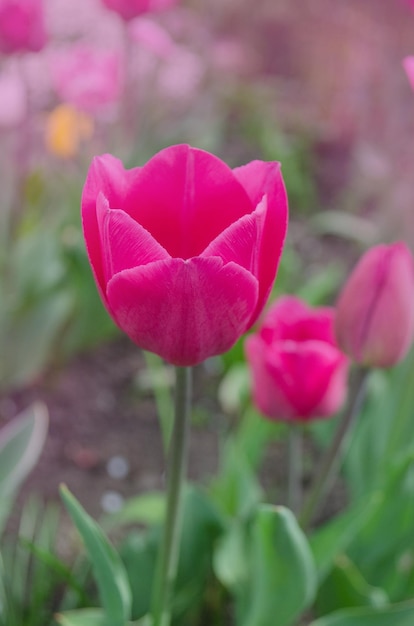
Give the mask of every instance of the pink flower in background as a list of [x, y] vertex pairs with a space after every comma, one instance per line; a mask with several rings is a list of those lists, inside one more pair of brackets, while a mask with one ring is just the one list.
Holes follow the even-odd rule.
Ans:
[[407, 75], [408, 79], [413, 90], [414, 90], [414, 56], [408, 56], [403, 59], [403, 66]]
[[257, 62], [254, 49], [248, 47], [246, 42], [242, 43], [236, 39], [227, 38], [217, 39], [212, 43], [211, 56], [213, 64], [218, 70], [225, 72], [233, 76], [245, 75], [255, 70], [255, 65]]
[[364, 254], [351, 274], [340, 295], [337, 306], [337, 313], [335, 329], [338, 342], [342, 349], [358, 363], [376, 367], [390, 367], [399, 362], [406, 354], [412, 344], [414, 331], [414, 269], [412, 253], [402, 241], [391, 245], [377, 245]]
[[178, 0], [102, 0], [103, 4], [109, 9], [118, 13], [125, 21], [129, 21], [140, 15], [149, 12], [154, 12], [166, 9], [176, 5]]
[[329, 417], [340, 409], [345, 399], [348, 369], [348, 360], [338, 347], [334, 337], [334, 308], [311, 308], [296, 297], [286, 296], [276, 301], [266, 315], [258, 332], [248, 337], [245, 344], [246, 353], [252, 377], [254, 403], [267, 418], [290, 421]]
[[212, 154], [186, 145], [177, 145], [162, 150], [142, 167], [125, 170], [121, 162], [110, 155], [95, 158], [89, 171], [82, 197], [82, 215], [84, 234], [90, 261], [102, 300], [116, 323], [138, 346], [156, 353], [175, 365], [193, 365], [229, 349], [254, 322], [264, 307], [275, 278], [287, 227], [287, 199], [279, 163], [255, 161], [233, 170]]
[[24, 83], [19, 73], [13, 69], [9, 69], [0, 74], [0, 127], [7, 128], [17, 126], [22, 123], [27, 113], [27, 95]]
[[74, 105], [81, 110], [91, 113], [98, 113], [106, 109], [118, 101], [121, 95], [123, 80], [121, 59], [116, 52], [102, 50], [82, 44], [72, 46], [52, 61], [52, 74], [56, 91], [62, 101]]
[[138, 70], [137, 77], [141, 84], [143, 80], [150, 80], [152, 85], [156, 76], [155, 86], [160, 97], [175, 101], [186, 100], [194, 96], [197, 92], [205, 73], [205, 60], [184, 45], [176, 44], [169, 34], [167, 30], [148, 17], [142, 17], [135, 20], [130, 26], [129, 33], [131, 38], [137, 45], [137, 62], [135, 66]]
[[42, 49], [47, 42], [47, 38], [45, 28], [43, 6], [42, 0], [0, 0], [0, 52], [7, 54], [30, 51], [36, 52]]
[[205, 72], [205, 67], [200, 57], [183, 46], [175, 46], [173, 52], [168, 60], [159, 68], [158, 77], [158, 88], [163, 96], [172, 100], [186, 100], [191, 98], [197, 94]]
[[149, 17], [142, 17], [133, 21], [130, 27], [129, 32], [131, 39], [137, 43], [142, 48], [153, 53], [157, 58], [167, 59], [174, 50], [175, 43], [165, 28], [164, 28]]

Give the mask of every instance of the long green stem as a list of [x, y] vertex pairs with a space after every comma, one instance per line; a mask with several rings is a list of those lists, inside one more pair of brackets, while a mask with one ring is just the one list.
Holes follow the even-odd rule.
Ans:
[[162, 540], [154, 584], [152, 609], [153, 621], [152, 626], [169, 626], [171, 619], [172, 594], [178, 563], [180, 538], [181, 516], [182, 492], [186, 469], [187, 455], [187, 442], [188, 438], [191, 404], [191, 384], [192, 372], [190, 368], [177, 367], [175, 411], [174, 422], [169, 454], [167, 481], [167, 509]]
[[321, 504], [328, 491], [339, 468], [344, 455], [350, 443], [351, 428], [356, 417], [359, 413], [365, 396], [368, 370], [363, 369], [355, 372], [356, 381], [350, 402], [343, 414], [337, 430], [331, 443], [322, 459], [314, 481], [308, 497], [305, 503], [300, 516], [300, 523], [305, 530], [312, 521], [317, 509]]
[[288, 507], [296, 514], [299, 512], [302, 498], [302, 433], [300, 425], [294, 423], [289, 424], [288, 447]]
[[[152, 387], [152, 392], [154, 396], [163, 444], [163, 449], [165, 456], [167, 456], [170, 444], [173, 421], [172, 393], [168, 385], [157, 385], [154, 380]], [[145, 351], [143, 352], [147, 367], [147, 370], [151, 373], [153, 381], [156, 372], [165, 367], [164, 362], [159, 356], [151, 352]]]

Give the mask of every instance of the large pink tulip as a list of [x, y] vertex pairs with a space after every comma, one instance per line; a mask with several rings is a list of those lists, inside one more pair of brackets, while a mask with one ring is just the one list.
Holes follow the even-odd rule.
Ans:
[[286, 296], [281, 298], [270, 308], [258, 332], [249, 336], [245, 344], [246, 353], [252, 376], [254, 402], [260, 411], [270, 419], [293, 421], [302, 421], [330, 416], [340, 409], [346, 395], [348, 364], [347, 357], [338, 349], [334, 336], [334, 309], [325, 307], [312, 309], [296, 297]]
[[150, 12], [154, 12], [166, 9], [177, 4], [178, 0], [102, 0], [103, 4], [109, 9], [114, 11], [120, 15], [125, 21], [129, 21], [140, 15]]
[[389, 367], [394, 365], [404, 357], [412, 343], [414, 328], [414, 279], [413, 258], [405, 243], [399, 242], [392, 245], [379, 245], [372, 248], [362, 257], [347, 281], [338, 300], [336, 322], [336, 335], [339, 344], [345, 352], [360, 364], [378, 367]]
[[0, 0], [0, 52], [7, 54], [30, 51], [36, 52], [42, 49], [47, 41], [44, 19], [43, 4], [42, 0]]
[[287, 200], [279, 163], [255, 161], [233, 170], [212, 154], [186, 145], [177, 145], [162, 150], [145, 165], [126, 171], [121, 162], [109, 154], [95, 158], [89, 171], [82, 197], [82, 219], [88, 254], [102, 300], [115, 321], [140, 347], [156, 353], [175, 365], [193, 365], [229, 349], [254, 322], [262, 310], [274, 281], [287, 227]]

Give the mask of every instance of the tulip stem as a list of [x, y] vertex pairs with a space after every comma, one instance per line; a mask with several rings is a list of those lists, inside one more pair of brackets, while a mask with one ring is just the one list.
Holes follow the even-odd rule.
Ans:
[[171, 610], [173, 586], [175, 581], [178, 563], [180, 539], [182, 499], [182, 492], [186, 469], [187, 455], [187, 445], [189, 428], [191, 404], [191, 390], [192, 370], [188, 367], [176, 367], [176, 389], [174, 421], [169, 453], [167, 480], [167, 506], [165, 522], [154, 582], [152, 612], [153, 619], [152, 626], [169, 626], [171, 619]]
[[168, 383], [160, 385], [154, 380], [156, 372], [165, 367], [163, 360], [157, 355], [151, 352], [145, 351], [143, 353], [145, 358], [147, 369], [151, 376], [152, 382], [152, 390], [157, 410], [157, 414], [160, 426], [163, 445], [163, 451], [165, 456], [167, 455], [171, 438], [171, 434], [173, 422], [173, 418], [172, 395]]
[[311, 523], [317, 510], [321, 505], [332, 485], [334, 479], [339, 469], [344, 456], [349, 446], [352, 432], [351, 428], [356, 418], [359, 413], [366, 394], [367, 381], [369, 370], [358, 368], [354, 373], [354, 384], [351, 385], [352, 394], [348, 405], [343, 413], [337, 429], [331, 443], [321, 461], [309, 494], [306, 500], [299, 518], [302, 527], [306, 530]]
[[301, 505], [302, 497], [302, 430], [300, 425], [293, 423], [288, 425], [289, 430], [288, 437], [288, 491], [287, 496], [288, 506], [292, 511], [293, 513], [298, 514]]

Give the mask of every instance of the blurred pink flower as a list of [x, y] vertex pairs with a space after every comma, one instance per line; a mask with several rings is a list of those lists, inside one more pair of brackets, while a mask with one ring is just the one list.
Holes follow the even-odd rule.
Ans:
[[149, 79], [158, 90], [161, 97], [173, 100], [186, 100], [192, 97], [197, 91], [205, 73], [205, 61], [197, 54], [185, 46], [175, 42], [164, 28], [149, 17], [139, 17], [131, 23], [129, 33], [136, 46], [137, 62], [135, 66], [137, 73], [137, 81], [145, 81]]
[[214, 41], [211, 52], [211, 55], [214, 66], [219, 70], [231, 74], [241, 75], [248, 73], [254, 69], [255, 65], [255, 58], [253, 50], [244, 45], [236, 39], [227, 38]]
[[294, 296], [285, 296], [276, 301], [267, 313], [258, 332], [249, 336], [245, 344], [246, 353], [252, 375], [253, 399], [259, 410], [270, 419], [293, 421], [305, 421], [314, 418], [330, 417], [340, 409], [345, 399], [347, 386], [348, 360], [338, 347], [334, 337], [334, 309], [325, 307], [313, 309]]
[[100, 46], [105, 50], [118, 48], [123, 45], [125, 34], [123, 25], [113, 12], [107, 11], [100, 0], [44, 0], [48, 29], [53, 39], [60, 42], [82, 42], [92, 46]]
[[169, 34], [166, 29], [149, 17], [141, 17], [133, 21], [129, 29], [129, 34], [132, 40], [136, 42], [141, 47], [151, 52], [156, 56], [160, 58], [168, 59], [169, 55], [174, 51], [175, 43]]
[[7, 54], [30, 51], [36, 52], [42, 49], [47, 42], [47, 38], [45, 29], [43, 5], [42, 0], [0, 0], [0, 52]]
[[287, 199], [279, 163], [255, 161], [233, 170], [212, 154], [186, 145], [175, 145], [162, 150], [142, 167], [125, 170], [122, 163], [110, 155], [95, 158], [89, 171], [82, 197], [82, 221], [89, 258], [101, 297], [108, 311], [121, 329], [139, 346], [155, 353], [175, 365], [193, 365], [229, 349], [257, 318], [264, 306], [275, 278], [287, 227]]
[[408, 56], [403, 59], [403, 66], [407, 75], [408, 79], [413, 90], [414, 90], [414, 56]]
[[372, 248], [363, 255], [345, 284], [338, 301], [335, 329], [338, 342], [342, 349], [358, 363], [366, 366], [381, 367], [391, 367], [403, 358], [412, 344], [414, 331], [414, 267], [412, 253], [402, 241], [391, 245], [379, 245]]
[[183, 46], [176, 46], [169, 59], [159, 68], [158, 79], [158, 86], [162, 95], [173, 100], [186, 100], [196, 94], [204, 75], [205, 67], [201, 58], [197, 55]]
[[56, 92], [61, 100], [89, 113], [98, 113], [105, 110], [118, 101], [121, 95], [123, 84], [123, 70], [119, 54], [113, 51], [107, 51], [82, 44], [78, 44], [69, 48], [52, 60], [52, 74]]
[[0, 127], [6, 128], [20, 125], [23, 121], [27, 112], [27, 95], [25, 85], [19, 73], [11, 69], [3, 72], [0, 76]]
[[119, 14], [125, 21], [129, 21], [140, 15], [149, 12], [154, 12], [166, 9], [176, 5], [178, 0], [102, 0], [103, 4], [109, 9]]

